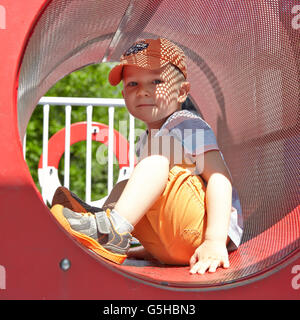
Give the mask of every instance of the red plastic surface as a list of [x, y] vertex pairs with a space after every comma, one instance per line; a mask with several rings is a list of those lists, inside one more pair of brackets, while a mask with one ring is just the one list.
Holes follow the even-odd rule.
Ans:
[[[0, 299], [178, 299], [276, 299], [280, 298], [299, 299], [299, 273], [297, 268], [300, 264], [299, 237], [299, 206], [288, 212], [283, 212], [283, 217], [276, 223], [247, 238], [239, 250], [231, 255], [231, 269], [202, 277], [188, 275], [186, 266], [181, 268], [141, 267], [126, 265], [119, 267], [106, 262], [92, 254], [73, 240], [58, 224], [42, 201], [41, 196], [35, 186], [23, 157], [18, 122], [17, 100], [18, 78], [24, 52], [38, 19], [50, 1], [42, 0], [3, 0], [1, 4], [5, 9], [6, 20], [5, 29], [0, 29], [0, 41], [2, 48], [0, 52], [0, 144], [2, 152], [0, 161]], [[62, 258], [68, 258], [72, 265], [68, 271], [63, 271], [59, 265]], [[226, 272], [237, 273], [226, 278], [226, 282], [219, 281]], [[258, 139], [250, 142], [251, 144], [260, 143]], [[127, 43], [120, 43], [123, 48]], [[288, 196], [288, 187], [285, 192]], [[264, 163], [268, 165], [267, 158]]]

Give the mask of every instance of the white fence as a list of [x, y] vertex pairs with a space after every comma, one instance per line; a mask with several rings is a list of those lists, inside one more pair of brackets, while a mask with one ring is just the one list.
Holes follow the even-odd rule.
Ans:
[[[92, 161], [92, 138], [93, 128], [92, 123], [93, 107], [106, 107], [108, 110], [109, 127], [108, 131], [108, 174], [107, 189], [109, 194], [113, 187], [114, 133], [114, 112], [116, 107], [125, 107], [124, 99], [90, 98], [47, 97], [42, 97], [38, 104], [43, 106], [43, 160], [41, 172], [39, 172], [39, 177], [42, 190], [42, 195], [45, 202], [51, 202], [55, 190], [60, 184], [57, 172], [55, 176], [53, 173], [56, 169], [48, 166], [49, 110], [51, 105], [60, 106], [65, 107], [65, 142], [64, 165], [64, 180], [63, 185], [68, 188], [70, 184], [70, 138], [71, 118], [72, 106], [86, 106], [86, 112], [87, 132], [86, 135], [86, 170], [85, 201], [91, 204], [101, 206], [106, 198], [91, 202], [91, 183]], [[129, 166], [128, 170], [119, 173], [118, 181], [127, 178], [133, 170], [135, 153], [134, 147], [135, 135], [135, 127], [134, 118], [129, 114]], [[23, 146], [24, 157], [26, 157], [26, 137], [25, 135]]]

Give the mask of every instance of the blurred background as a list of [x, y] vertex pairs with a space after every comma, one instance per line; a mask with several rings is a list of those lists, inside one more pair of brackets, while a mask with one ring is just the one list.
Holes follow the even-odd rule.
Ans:
[[[109, 72], [116, 63], [102, 63], [87, 66], [71, 73], [56, 83], [45, 95], [53, 97], [72, 97], [105, 98], [122, 98], [122, 84], [112, 88], [107, 79]], [[32, 176], [39, 190], [41, 191], [41, 187], [38, 180], [38, 164], [42, 153], [43, 121], [43, 107], [39, 104], [35, 109], [32, 115], [27, 128], [26, 145], [26, 160]], [[71, 146], [70, 161], [70, 189], [83, 199], [85, 196], [85, 175], [86, 141], [81, 141]], [[97, 153], [100, 143], [92, 140], [92, 181], [91, 200], [94, 201], [102, 198], [107, 195], [107, 164], [102, 164], [97, 161]], [[54, 134], [65, 126], [65, 109], [61, 106], [55, 106], [51, 105], [49, 117], [49, 139]], [[100, 122], [108, 125], [108, 107], [93, 107], [93, 121]], [[72, 106], [71, 123], [86, 121], [86, 107]], [[115, 109], [114, 118], [114, 128], [119, 131], [119, 121], [125, 120], [129, 121], [129, 113], [125, 107], [120, 107]], [[64, 157], [62, 157], [58, 168], [59, 178], [62, 185], [64, 180]], [[114, 171], [114, 185], [117, 181], [119, 170], [117, 161], [115, 158]], [[135, 128], [146, 129], [145, 125], [137, 119], [135, 119]], [[126, 137], [128, 140], [128, 132]]]

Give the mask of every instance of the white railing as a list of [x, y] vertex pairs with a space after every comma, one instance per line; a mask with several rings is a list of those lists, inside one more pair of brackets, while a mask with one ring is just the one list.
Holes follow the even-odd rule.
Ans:
[[[45, 173], [49, 171], [48, 162], [48, 154], [49, 110], [51, 105], [62, 106], [65, 108], [65, 142], [64, 165], [64, 181], [63, 185], [68, 188], [70, 184], [70, 138], [71, 118], [72, 106], [86, 106], [87, 137], [86, 144], [86, 174], [85, 197], [86, 202], [96, 205], [101, 205], [105, 200], [105, 198], [98, 201], [91, 201], [92, 146], [92, 123], [93, 107], [107, 107], [108, 109], [109, 128], [108, 137], [108, 174], [107, 189], [109, 194], [113, 187], [114, 135], [114, 112], [116, 107], [125, 107], [124, 99], [92, 98], [80, 98], [58, 97], [42, 97], [37, 105], [43, 105], [43, 156], [42, 171]], [[126, 176], [120, 177], [120, 173], [118, 181], [127, 178], [133, 170], [135, 154], [134, 146], [135, 134], [135, 128], [134, 117], [129, 114], [129, 167], [126, 173]], [[53, 197], [53, 190], [48, 191], [49, 183], [43, 183], [44, 187], [42, 185], [42, 196], [45, 202]], [[24, 154], [24, 159], [26, 156], [26, 137], [25, 135], [23, 146]], [[46, 179], [48, 175], [44, 175], [44, 179]], [[58, 184], [57, 179], [54, 184]]]

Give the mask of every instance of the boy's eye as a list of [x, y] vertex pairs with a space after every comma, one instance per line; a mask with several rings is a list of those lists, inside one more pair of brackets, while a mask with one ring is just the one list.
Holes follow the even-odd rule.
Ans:
[[153, 80], [154, 85], [155, 84], [159, 84], [162, 83], [162, 80], [158, 79], [157, 79]]
[[137, 85], [137, 82], [132, 81], [128, 83], [127, 86], [132, 87]]

